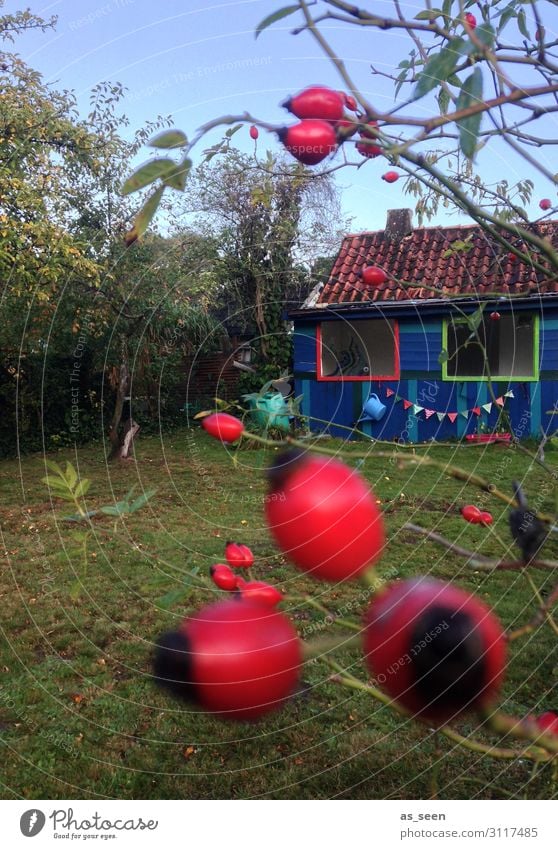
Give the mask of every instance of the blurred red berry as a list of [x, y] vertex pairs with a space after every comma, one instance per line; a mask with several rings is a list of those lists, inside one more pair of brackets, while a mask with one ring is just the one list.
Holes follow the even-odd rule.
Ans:
[[234, 591], [237, 587], [237, 580], [235, 575], [227, 564], [216, 564], [210, 567], [210, 575], [215, 585], [219, 588], [226, 591]]
[[543, 198], [539, 203], [539, 206], [541, 210], [546, 211], [552, 208], [552, 204], [551, 200], [547, 198]]
[[493, 517], [491, 513], [487, 511], [481, 511], [478, 521], [479, 524], [488, 525], [493, 524]]
[[370, 286], [377, 286], [387, 282], [388, 276], [384, 270], [377, 266], [364, 266], [361, 272], [362, 279], [365, 285]]
[[374, 597], [367, 614], [364, 644], [367, 664], [380, 687], [403, 707], [417, 717], [444, 723], [463, 712], [486, 707], [497, 697], [503, 680], [506, 655], [506, 639], [498, 619], [482, 601], [460, 589], [444, 582], [422, 578], [402, 581], [391, 585]]
[[400, 173], [393, 171], [389, 171], [382, 175], [383, 180], [388, 183], [393, 183], [397, 181], [400, 177]]
[[476, 17], [471, 13], [466, 13], [464, 17], [464, 19], [467, 23], [470, 29], [474, 30], [476, 28], [477, 22]]
[[479, 523], [480, 521], [481, 511], [474, 505], [465, 505], [461, 510], [462, 517], [468, 522], [473, 523]]
[[179, 698], [193, 702], [208, 711], [233, 720], [255, 719], [280, 707], [293, 691], [299, 679], [302, 658], [301, 645], [294, 627], [284, 614], [265, 605], [244, 599], [230, 599], [206, 607], [184, 620], [178, 631], [165, 634], [159, 638], [154, 663], [154, 676], [157, 683], [166, 688]]
[[548, 711], [537, 717], [535, 721], [539, 728], [548, 734], [554, 735], [558, 735], [558, 715], [552, 711]]
[[500, 313], [498, 312], [492, 312], [490, 315], [490, 319], [493, 321], [499, 321], [501, 317]]
[[226, 443], [232, 443], [238, 439], [244, 431], [244, 426], [240, 420], [229, 414], [222, 412], [218, 412], [205, 417], [202, 421], [202, 426], [208, 434]]
[[254, 556], [250, 548], [243, 544], [231, 541], [227, 541], [225, 549], [225, 558], [230, 566], [234, 568], [250, 568], [254, 562]]
[[252, 601], [261, 603], [268, 606], [273, 607], [280, 603], [283, 599], [282, 593], [273, 586], [264, 582], [256, 581], [252, 581], [244, 584], [241, 590], [242, 597]]
[[257, 127], [253, 125], [252, 125], [249, 130], [250, 137], [254, 140], [257, 140], [259, 136], [259, 132]]
[[268, 472], [271, 492], [280, 497], [267, 500], [265, 507], [268, 526], [278, 545], [285, 555], [295, 566], [319, 579], [334, 581], [354, 579], [381, 556], [385, 541], [382, 515], [377, 506], [375, 496], [357, 472], [335, 459], [310, 455], [295, 449], [280, 454]]

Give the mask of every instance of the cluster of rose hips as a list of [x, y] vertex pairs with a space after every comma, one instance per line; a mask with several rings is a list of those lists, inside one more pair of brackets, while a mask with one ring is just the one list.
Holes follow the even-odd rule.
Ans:
[[476, 524], [489, 525], [493, 523], [493, 517], [491, 513], [487, 511], [482, 511], [474, 505], [466, 505], [461, 510], [462, 517], [468, 522], [472, 524]]
[[[421, 578], [390, 583], [375, 594], [364, 619], [362, 635], [365, 659], [373, 679], [396, 703], [419, 718], [443, 723], [466, 711], [487, 707], [499, 693], [505, 670], [506, 640], [498, 619], [482, 601], [455, 586], [436, 580]], [[246, 582], [233, 571], [250, 569], [254, 561], [251, 550], [243, 544], [228, 542], [225, 551], [226, 563], [215, 565], [210, 572], [215, 585], [232, 595], [229, 599], [208, 605], [183, 621], [178, 630], [160, 638], [155, 661], [155, 678], [178, 696], [222, 717], [242, 720], [258, 718], [281, 706], [295, 691], [303, 663], [302, 645], [288, 617], [276, 607], [284, 599], [276, 589], [262, 582]], [[384, 523], [374, 494], [359, 473], [339, 460], [291, 448], [278, 455], [268, 472], [270, 496], [265, 505], [266, 522], [273, 538], [286, 558], [298, 569], [319, 580], [338, 582], [359, 579], [382, 555], [385, 545]], [[205, 431], [226, 443], [243, 434], [243, 423], [226, 413], [216, 412], [202, 421]]]
[[[339, 146], [358, 133], [359, 139], [355, 145], [357, 151], [364, 157], [375, 158], [384, 152], [378, 141], [378, 121], [368, 119], [358, 111], [358, 104], [353, 96], [321, 85], [308, 87], [282, 104], [291, 114], [300, 119], [298, 123], [280, 128], [277, 132], [280, 140], [291, 155], [305, 165], [316, 165], [335, 152]], [[397, 182], [400, 175], [395, 171], [387, 171], [382, 178], [389, 183]], [[257, 127], [252, 125], [249, 131], [251, 137], [255, 142], [259, 135]]]

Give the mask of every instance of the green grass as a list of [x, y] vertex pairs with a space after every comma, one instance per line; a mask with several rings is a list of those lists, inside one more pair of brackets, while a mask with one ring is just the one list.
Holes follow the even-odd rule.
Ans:
[[[0, 517], [4, 557], [0, 582], [0, 617], [3, 633], [0, 661], [0, 734], [5, 798], [484, 798], [548, 798], [556, 794], [548, 765], [534, 772], [529, 761], [500, 762], [459, 749], [424, 726], [402, 718], [363, 694], [355, 694], [330, 681], [328, 667], [315, 661], [303, 670], [307, 687], [280, 712], [259, 724], [228, 724], [175, 703], [153, 687], [149, 675], [152, 644], [159, 633], [174, 626], [183, 615], [215, 597], [211, 589], [198, 586], [166, 610], [160, 599], [182, 588], [193, 567], [205, 575], [210, 564], [223, 559], [224, 542], [231, 537], [249, 544], [258, 558], [253, 577], [273, 580], [288, 594], [314, 593], [334, 612], [356, 599], [353, 615], [358, 619], [367, 602], [363, 587], [316, 584], [289, 567], [274, 547], [263, 520], [264, 469], [271, 452], [226, 450], [200, 432], [181, 431], [161, 439], [140, 439], [135, 463], [108, 466], [100, 446], [50, 455], [59, 462], [69, 459], [93, 484], [87, 498], [88, 510], [118, 499], [135, 483], [139, 491], [157, 487], [157, 495], [139, 512], [114, 525], [111, 518], [93, 519], [95, 531], [86, 568], [71, 534], [76, 527], [60, 519], [72, 509], [50, 497], [41, 480], [46, 471], [41, 455], [0, 463]], [[468, 525], [459, 517], [459, 506], [472, 501], [494, 512], [496, 533], [509, 541], [504, 504], [432, 469], [402, 469], [372, 454], [362, 469], [383, 503], [390, 543], [378, 570], [402, 577], [424, 574], [458, 582], [492, 604], [507, 628], [527, 622], [537, 606], [521, 572], [477, 573], [454, 555], [399, 530], [406, 520], [434, 528], [461, 544], [497, 556], [503, 549], [491, 529]], [[558, 707], [554, 687], [558, 662], [555, 636], [547, 625], [514, 644], [502, 707], [519, 715]], [[521, 477], [539, 509], [553, 509], [549, 476], [525, 456], [498, 446], [463, 448], [430, 448], [431, 456], [475, 470], [508, 491], [512, 478]], [[301, 634], [320, 623], [322, 614], [286, 603]], [[339, 656], [364, 681], [367, 675], [357, 650]], [[487, 740], [471, 718], [462, 720], [457, 729]], [[550, 572], [531, 572], [539, 588], [554, 585]], [[349, 446], [347, 454], [363, 448], [363, 444]]]

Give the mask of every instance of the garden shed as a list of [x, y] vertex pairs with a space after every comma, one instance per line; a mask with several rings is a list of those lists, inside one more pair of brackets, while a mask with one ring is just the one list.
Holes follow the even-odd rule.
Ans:
[[[518, 439], [558, 429], [558, 418], [551, 414], [558, 405], [558, 279], [523, 261], [478, 226], [427, 227], [413, 228], [411, 209], [389, 210], [385, 230], [345, 236], [327, 282], [317, 285], [300, 309], [290, 312], [294, 325], [294, 366], [296, 395], [302, 395], [301, 412], [311, 417], [310, 429], [347, 437], [347, 431], [336, 426], [351, 427], [362, 418], [364, 404], [372, 393], [386, 409], [380, 419], [361, 421], [358, 427], [372, 437], [413, 442], [465, 437], [507, 423]], [[529, 226], [533, 233], [558, 247], [558, 221], [540, 221]], [[478, 336], [471, 336], [471, 317], [476, 314]], [[505, 235], [516, 247], [526, 249], [520, 239]], [[482, 340], [487, 354], [488, 368], [478, 337]], [[366, 272], [367, 267], [377, 269], [375, 275]]]

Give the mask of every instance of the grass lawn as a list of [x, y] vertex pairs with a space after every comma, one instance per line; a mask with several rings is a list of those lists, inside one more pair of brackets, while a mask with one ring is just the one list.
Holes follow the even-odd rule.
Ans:
[[[557, 795], [550, 765], [536, 768], [526, 759], [499, 762], [462, 749], [425, 726], [402, 718], [364, 694], [356, 694], [330, 681], [330, 669], [314, 661], [304, 669], [305, 688], [283, 710], [260, 724], [228, 724], [178, 704], [153, 687], [149, 673], [153, 640], [189, 612], [217, 595], [215, 590], [197, 585], [176, 601], [192, 568], [205, 575], [210, 565], [223, 559], [224, 542], [230, 538], [250, 544], [257, 558], [254, 577], [274, 581], [288, 595], [312, 592], [333, 612], [352, 602], [354, 618], [366, 607], [367, 590], [360, 586], [316, 584], [292, 569], [277, 552], [263, 522], [264, 475], [270, 450], [227, 450], [199, 431], [183, 430], [164, 437], [139, 439], [136, 460], [126, 465], [107, 465], [101, 445], [50, 455], [59, 463], [69, 459], [93, 483], [86, 498], [87, 510], [118, 500], [135, 483], [140, 490], [157, 487], [157, 494], [142, 510], [115, 523], [110, 517], [96, 518], [87, 565], [73, 533], [77, 527], [60, 519], [72, 510], [62, 501], [49, 499], [42, 456], [0, 463], [0, 523], [3, 551], [0, 585], [0, 619], [4, 636], [0, 648], [0, 733], [4, 798], [441, 798], [549, 798]], [[385, 512], [390, 545], [377, 571], [400, 577], [427, 574], [458, 583], [492, 604], [508, 629], [526, 623], [537, 609], [532, 590], [522, 572], [476, 572], [453, 554], [400, 530], [409, 521], [433, 528], [464, 546], [497, 556], [504, 553], [497, 535], [509, 543], [505, 504], [433, 469], [401, 469], [372, 452], [361, 470], [373, 486]], [[556, 708], [557, 641], [549, 625], [513, 643], [502, 709], [520, 715]], [[471, 448], [432, 447], [430, 456], [474, 470], [511, 493], [510, 481], [519, 476], [540, 511], [554, 509], [549, 475], [517, 451], [490, 445]], [[302, 636], [319, 627], [324, 615], [287, 599], [285, 604]], [[493, 529], [464, 523], [458, 507], [475, 502], [495, 515]], [[363, 680], [368, 678], [357, 649], [338, 658]], [[556, 583], [551, 572], [529, 572], [544, 592]], [[464, 719], [457, 729], [487, 741], [473, 719]], [[554, 542], [546, 547], [547, 558], [557, 554]], [[350, 446], [348, 452], [365, 449], [363, 443]]]

